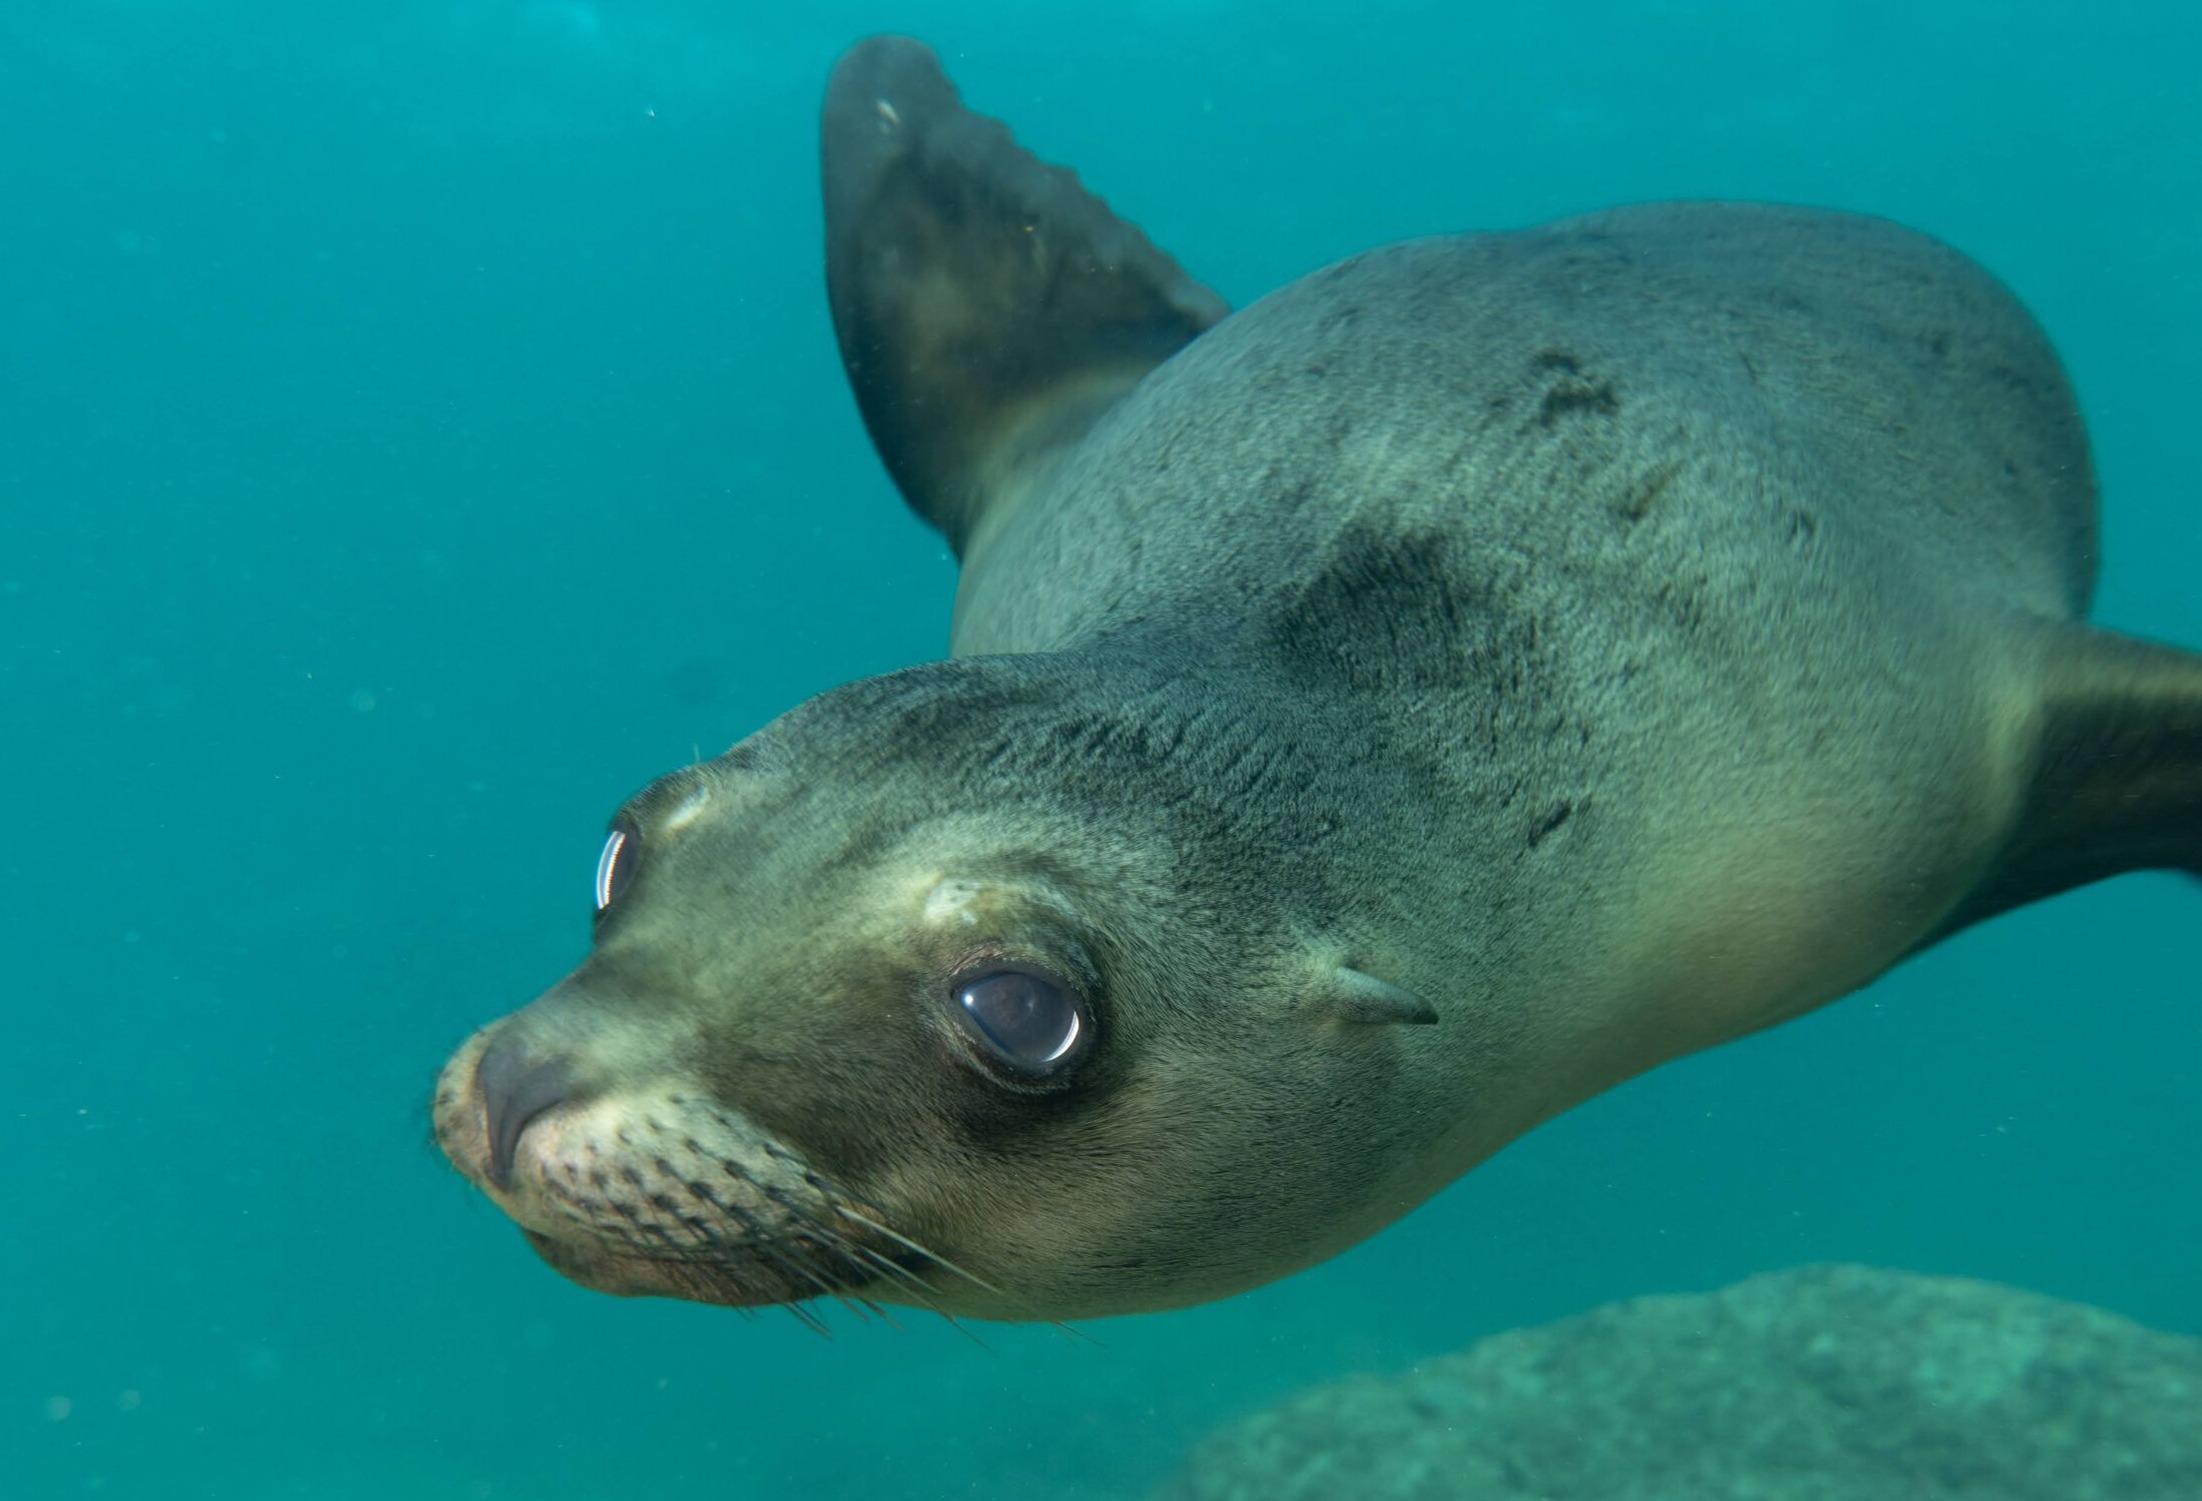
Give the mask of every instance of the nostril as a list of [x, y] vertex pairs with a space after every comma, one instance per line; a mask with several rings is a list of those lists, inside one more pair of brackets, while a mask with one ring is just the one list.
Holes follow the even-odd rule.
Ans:
[[502, 1187], [508, 1179], [518, 1142], [530, 1122], [573, 1097], [575, 1080], [570, 1062], [562, 1057], [532, 1057], [517, 1038], [503, 1038], [492, 1044], [482, 1055], [475, 1074], [485, 1109], [492, 1181]]

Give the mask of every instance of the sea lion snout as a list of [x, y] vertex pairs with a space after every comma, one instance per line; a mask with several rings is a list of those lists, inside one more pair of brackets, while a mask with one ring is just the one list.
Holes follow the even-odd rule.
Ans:
[[735, 1305], [779, 1302], [858, 1285], [882, 1274], [909, 1277], [893, 1259], [903, 1249], [873, 1233], [865, 1207], [818, 1175], [802, 1154], [689, 1081], [670, 1075], [622, 1083], [606, 1082], [601, 1060], [585, 1047], [559, 1045], [568, 1029], [535, 1025], [539, 1018], [523, 1010], [476, 1035], [447, 1063], [437, 1094], [436, 1138], [455, 1166], [493, 1198], [552, 1267], [586, 1286], [623, 1295], [667, 1295]]
[[489, 1153], [488, 1170], [491, 1180], [501, 1187], [507, 1185], [518, 1141], [531, 1122], [571, 1100], [576, 1090], [576, 1074], [571, 1060], [563, 1055], [538, 1056], [524, 1039], [509, 1034], [496, 1039], [483, 1051], [475, 1070], [475, 1086], [481, 1102]]
[[521, 1009], [476, 1032], [447, 1061], [438, 1080], [434, 1118], [435, 1139], [456, 1167], [479, 1185], [501, 1192], [509, 1191], [524, 1132], [559, 1110], [584, 1102], [599, 1092], [601, 1069], [592, 1061], [591, 1028], [580, 1024], [590, 1007], [568, 980]]

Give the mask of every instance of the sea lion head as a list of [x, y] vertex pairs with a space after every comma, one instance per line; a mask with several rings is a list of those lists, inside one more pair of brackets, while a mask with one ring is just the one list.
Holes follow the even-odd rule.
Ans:
[[1320, 911], [1320, 881], [1296, 881], [1263, 854], [1294, 814], [1275, 792], [1311, 775], [1244, 713], [1228, 712], [1171, 670], [1030, 656], [945, 662], [847, 686], [807, 703], [719, 758], [664, 777], [619, 810], [599, 869], [595, 944], [581, 966], [536, 1002], [479, 1032], [446, 1065], [436, 1094], [435, 1131], [454, 1164], [511, 1216], [552, 1266], [588, 1287], [740, 1306], [837, 1294], [997, 1318], [1063, 1318], [1184, 1304], [1242, 1289], [1328, 1255], [1420, 1197], [1402, 1183], [1424, 1174], [1414, 1055], [1439, 1028], [1380, 1024], [1431, 1019], [1417, 998], [1345, 966], [1356, 954], [1307, 936]]

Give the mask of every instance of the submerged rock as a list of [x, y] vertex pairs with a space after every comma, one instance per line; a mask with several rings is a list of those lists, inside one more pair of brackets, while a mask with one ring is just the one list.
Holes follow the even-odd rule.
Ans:
[[1156, 1501], [1786, 1501], [2202, 1501], [2202, 1341], [2153, 1332], [2112, 1314], [1996, 1285], [1833, 1265], [1760, 1276], [1711, 1295], [1642, 1298], [1544, 1327], [1504, 1333], [1395, 1377], [1358, 1377], [1308, 1392], [1209, 1438]]

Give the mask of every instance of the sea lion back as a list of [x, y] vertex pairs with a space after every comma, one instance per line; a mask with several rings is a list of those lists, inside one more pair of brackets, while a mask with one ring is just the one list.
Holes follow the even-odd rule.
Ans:
[[2083, 426], [2054, 352], [2024, 309], [1984, 271], [1938, 242], [1877, 219], [1792, 208], [1683, 202], [1617, 210], [1523, 231], [1429, 239], [1367, 252], [1305, 278], [1228, 318], [1149, 375], [1072, 450], [1049, 482], [1004, 508], [999, 546], [968, 557], [957, 650], [1045, 649], [1127, 614], [1205, 603], [1221, 588], [1255, 598], [1305, 571], [1354, 517], [1386, 529], [1435, 528], [1486, 560], [1532, 553], [1550, 567], [1590, 569], [1603, 593], [1671, 590], [1711, 553], [1736, 581], [1831, 567], [1844, 610], [1873, 593], [1903, 601], [1955, 588], [2030, 614], [2067, 619], [2085, 610], [2094, 570], [2094, 496]]
[[2020, 302], [1978, 264], [1926, 235], [1875, 217], [1782, 206], [1675, 202], [1607, 211], [1530, 231], [1523, 270], [1549, 307], [1597, 297], [1599, 321], [1650, 359], [1689, 365], [1689, 400], [1716, 403], [1732, 427], [1851, 485], [1832, 505], [1943, 554], [1940, 560], [1977, 582], [2013, 591], [2031, 608], [2068, 616], [2085, 612], [2095, 569], [2095, 495], [2087, 441], [2076, 398], [2045, 335]]

